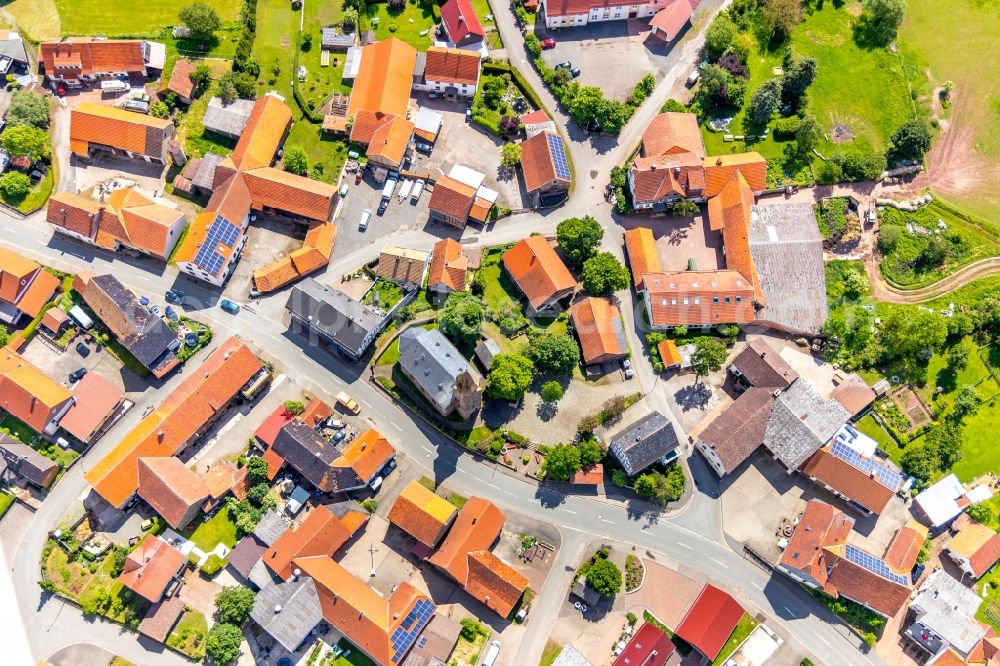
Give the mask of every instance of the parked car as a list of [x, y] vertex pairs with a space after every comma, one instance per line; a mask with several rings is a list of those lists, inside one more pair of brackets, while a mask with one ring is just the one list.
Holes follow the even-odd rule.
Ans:
[[700, 78], [700, 68], [696, 68], [695, 70], [690, 73], [686, 80], [686, 86], [689, 88], [693, 87], [698, 81]]
[[334, 434], [332, 438], [332, 442], [338, 443], [345, 438], [346, 434], [346, 430], [339, 430]]
[[560, 63], [559, 63], [554, 66], [554, 69], [560, 69], [564, 68], [568, 69], [572, 68], [572, 64], [571, 61], [564, 61]]
[[225, 298], [220, 301], [219, 305], [221, 309], [228, 313], [233, 315], [237, 314], [240, 310], [240, 306], [237, 304]]
[[580, 68], [579, 67], [575, 67], [570, 69], [570, 73], [573, 78], [576, 78], [580, 76], [581, 72]]
[[416, 141], [415, 144], [416, 150], [421, 153], [429, 155], [432, 151], [433, 147], [432, 144], [426, 142], [420, 141]]
[[491, 645], [481, 663], [481, 666], [493, 666], [497, 659], [501, 648], [501, 644], [498, 640], [494, 640]]
[[428, 99], [434, 99], [438, 98], [439, 95], [437, 93], [432, 92], [428, 93]]
[[164, 308], [164, 313], [168, 319], [175, 320], [175, 321], [179, 319], [179, 317], [175, 310], [169, 305]]
[[376, 213], [380, 216], [384, 215], [386, 209], [387, 209], [389, 202], [386, 198], [380, 201], [379, 206]]
[[88, 357], [91, 351], [87, 345], [81, 342], [76, 345], [75, 349], [80, 356], [84, 358]]
[[349, 190], [349, 186], [345, 183], [340, 189], [339, 191], [339, 195], [342, 199], [343, 198], [347, 195]]
[[359, 222], [359, 230], [363, 231], [366, 230], [369, 223], [371, 217], [371, 213], [370, 209], [365, 209], [362, 214], [361, 218]]
[[394, 470], [396, 466], [396, 462], [395, 458], [391, 458], [383, 467], [381, 471], [381, 476], [386, 477]]
[[360, 413], [360, 407], [356, 401], [352, 399], [349, 395], [342, 391], [338, 393], [336, 400], [337, 403], [344, 407], [348, 411], [356, 415]]
[[383, 476], [377, 476], [369, 482], [369, 487], [373, 492], [377, 492], [383, 482]]
[[556, 44], [557, 43], [555, 39], [550, 37], [542, 41], [542, 48], [546, 50], [550, 49], [555, 48]]
[[465, 114], [466, 122], [471, 121], [472, 115], [472, 111], [471, 106], [466, 109]]
[[69, 382], [74, 383], [82, 379], [87, 373], [87, 369], [82, 367], [74, 371], [69, 374]]
[[346, 425], [344, 421], [339, 420], [331, 418], [328, 418], [325, 423], [326, 427], [339, 430], [345, 428]]
[[154, 305], [149, 306], [149, 310], [152, 314], [158, 318], [163, 318], [163, 313], [158, 306]]
[[184, 303], [185, 295], [183, 291], [172, 289], [166, 291], [165, 295], [165, 299], [168, 303], [177, 304], [179, 305]]

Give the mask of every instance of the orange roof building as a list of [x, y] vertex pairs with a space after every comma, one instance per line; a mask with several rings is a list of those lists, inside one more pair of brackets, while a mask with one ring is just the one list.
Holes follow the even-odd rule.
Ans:
[[625, 231], [624, 238], [627, 256], [633, 277], [633, 282], [637, 291], [643, 289], [643, 274], [648, 273], [656, 273], [661, 271], [661, 266], [652, 231], [650, 228], [639, 227]]
[[418, 481], [414, 480], [404, 488], [390, 510], [388, 520], [418, 541], [422, 545], [429, 548], [435, 547], [455, 518], [457, 510], [452, 504], [421, 485]]
[[[479, 52], [440, 46], [430, 46], [425, 53], [418, 57], [417, 80], [412, 87], [417, 90], [470, 97], [475, 93], [479, 80], [481, 57]], [[423, 60], [423, 70], [420, 70], [420, 61]]]
[[244, 385], [265, 367], [239, 338], [231, 337], [225, 341], [148, 415], [125, 436], [113, 450], [86, 473], [85, 478], [102, 498], [113, 506], [120, 508], [138, 489], [138, 458], [176, 455], [200, 437], [225, 411]]
[[480, 601], [493, 610], [502, 618], [508, 618], [529, 586], [529, 580], [490, 551], [482, 550], [468, 554], [468, 575], [463, 587], [472, 597]]
[[23, 315], [33, 318], [39, 315], [60, 285], [60, 280], [46, 271], [37, 263], [5, 248], [0, 248], [0, 324], [15, 325]]
[[78, 157], [89, 158], [96, 153], [109, 153], [119, 156], [161, 164], [166, 164], [167, 145], [174, 132], [174, 125], [170, 119], [161, 119], [148, 115], [92, 103], [84, 103], [71, 110], [70, 125], [70, 148]]
[[530, 312], [535, 313], [552, 309], [557, 306], [558, 302], [573, 292], [576, 286], [576, 281], [544, 236], [531, 236], [520, 241], [504, 254], [502, 258], [504, 268], [528, 300]]
[[460, 244], [452, 239], [446, 238], [436, 242], [434, 246], [427, 281], [427, 290], [444, 294], [464, 290], [469, 261]]
[[469, 218], [476, 199], [476, 189], [449, 176], [443, 176], [435, 182], [428, 205], [428, 209], [431, 219], [443, 222], [458, 228], [464, 228]]
[[51, 435], [56, 432], [60, 420], [74, 404], [73, 394], [67, 389], [25, 359], [11, 347], [0, 348], [0, 409], [21, 421], [37, 433]]
[[347, 444], [334, 442], [316, 431], [313, 426], [300, 418], [295, 418], [282, 426], [275, 437], [272, 450], [289, 464], [318, 490], [325, 492], [344, 492], [364, 487], [371, 482], [379, 471], [396, 454], [393, 446], [375, 429], [367, 430]]
[[671, 339], [667, 339], [660, 342], [657, 346], [657, 350], [660, 356], [661, 362], [664, 368], [679, 368], [682, 363], [682, 359], [679, 350], [675, 341]]
[[[59, 427], [83, 442], [88, 443], [95, 439], [98, 434], [123, 402], [125, 397], [123, 392], [98, 374], [91, 372], [73, 386], [74, 404], [59, 422]], [[63, 312], [53, 307], [50, 311]]]
[[169, 81], [164, 89], [166, 91], [175, 93], [180, 101], [186, 104], [190, 104], [193, 98], [195, 85], [191, 78], [191, 74], [195, 73], [196, 67], [192, 61], [182, 57], [175, 62]]
[[187, 557], [158, 536], [149, 535], [127, 556], [124, 568], [118, 579], [123, 585], [151, 603], [155, 603], [159, 601], [170, 584], [187, 563]]
[[653, 328], [668, 328], [680, 325], [689, 326], [711, 326], [730, 323], [745, 324], [757, 319], [754, 304], [755, 293], [752, 285], [744, 276], [733, 270], [717, 270], [713, 271], [690, 271], [675, 273], [648, 273], [644, 278], [647, 314]]
[[584, 363], [588, 365], [602, 363], [624, 357], [629, 352], [619, 308], [609, 298], [585, 297], [572, 305], [570, 315], [574, 330], [580, 343]]
[[76, 87], [103, 77], [116, 77], [120, 75], [139, 78], [145, 77], [147, 73], [143, 51], [143, 42], [138, 40], [114, 40], [96, 39], [89, 37], [73, 37], [60, 42], [44, 42], [40, 44], [38, 58], [41, 72], [51, 80], [64, 82], [71, 87]]
[[966, 514], [962, 514], [952, 526], [952, 530], [957, 532], [945, 546], [945, 551], [963, 572], [977, 579], [990, 570], [996, 562], [1000, 560], [1000, 537], [992, 528], [981, 524], [972, 519]]
[[705, 186], [703, 194], [707, 198], [715, 196], [721, 192], [723, 187], [738, 173], [743, 175], [756, 197], [767, 188], [767, 166], [766, 161], [758, 152], [746, 152], [705, 158], [703, 163], [705, 171]]
[[555, 132], [544, 130], [524, 140], [521, 144], [520, 164], [526, 191], [543, 196], [552, 196], [568, 192], [571, 181], [571, 174], [568, 154], [562, 137]]
[[416, 48], [394, 37], [363, 46], [359, 71], [354, 83], [348, 105], [347, 117], [354, 119], [350, 139], [363, 144], [369, 144], [375, 131], [382, 119], [388, 115], [406, 119], [410, 94], [417, 57]]
[[254, 283], [257, 290], [264, 293], [274, 291], [319, 270], [328, 264], [336, 237], [336, 225], [329, 223], [313, 223], [307, 232], [303, 247], [292, 252], [286, 258], [257, 270], [253, 274]]
[[183, 529], [199, 512], [201, 504], [209, 497], [210, 491], [206, 483], [177, 458], [172, 456], [138, 458], [138, 495], [144, 500], [174, 529]]
[[404, 159], [408, 153], [410, 144], [415, 128], [415, 124], [401, 117], [389, 115], [373, 119], [373, 127], [368, 144], [367, 154], [370, 163], [392, 170], [397, 170], [402, 166]]
[[339, 518], [324, 504], [313, 509], [302, 523], [295, 529], [286, 531], [262, 556], [262, 560], [268, 568], [281, 578], [287, 580], [292, 577], [295, 569], [293, 562], [296, 558], [318, 556], [331, 557], [341, 549], [368, 520], [368, 516], [358, 511], [348, 511], [343, 520]]

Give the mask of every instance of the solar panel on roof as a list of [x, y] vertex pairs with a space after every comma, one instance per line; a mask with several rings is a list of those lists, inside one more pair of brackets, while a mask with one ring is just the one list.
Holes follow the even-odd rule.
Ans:
[[546, 134], [547, 139], [555, 170], [557, 177], [566, 180], [570, 180], [570, 171], [567, 157], [563, 141], [560, 136], [552, 134]]
[[222, 244], [232, 249], [240, 237], [240, 229], [221, 216], [216, 216], [209, 228], [206, 236], [195, 258], [195, 263], [212, 275], [217, 275], [225, 262], [225, 257], [218, 250], [218, 246]]
[[886, 579], [904, 586], [908, 586], [908, 580], [907, 576], [894, 573], [883, 560], [850, 545], [845, 545], [845, 558], [849, 561], [862, 567]]
[[398, 663], [410, 648], [418, 635], [434, 614], [435, 608], [434, 604], [426, 599], [419, 599], [397, 628], [393, 632], [390, 638], [390, 642], [394, 653], [392, 661]]
[[903, 481], [903, 476], [899, 473], [873, 458], [862, 457], [856, 450], [839, 440], [835, 440], [831, 447], [831, 453], [869, 476], [873, 476], [883, 485], [895, 491], [899, 488]]

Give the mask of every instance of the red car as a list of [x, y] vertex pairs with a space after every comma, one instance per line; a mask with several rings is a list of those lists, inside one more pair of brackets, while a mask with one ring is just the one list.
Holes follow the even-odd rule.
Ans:
[[556, 45], [556, 40], [553, 38], [546, 38], [542, 43], [542, 49], [553, 49]]

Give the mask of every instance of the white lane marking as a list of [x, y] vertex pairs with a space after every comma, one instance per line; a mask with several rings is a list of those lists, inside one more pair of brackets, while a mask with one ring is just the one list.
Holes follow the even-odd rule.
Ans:
[[394, 422], [390, 420], [389, 423], [392, 427], [401, 432], [401, 428]]
[[499, 490], [500, 489], [499, 486], [496, 485], [492, 483], [488, 483], [487, 485], [492, 488]]
[[423, 445], [420, 445], [421, 448], [425, 451], [429, 453], [433, 453], [433, 451], [427, 447]]
[[565, 508], [560, 508], [562, 511], [573, 514], [576, 514], [576, 512]]
[[755, 582], [751, 585], [755, 588], [760, 591], [763, 591], [763, 587], [758, 583]]
[[690, 550], [693, 548], [689, 545], [678, 541], [676, 544], [686, 549]]
[[482, 481], [484, 480], [479, 477], [474, 477], [476, 481], [480, 482], [480, 483], [484, 482]]
[[816, 638], [829, 647], [831, 645], [830, 644], [822, 635], [816, 634]]
[[360, 401], [362, 403], [370, 409], [374, 409], [372, 405], [366, 400], [362, 398]]
[[601, 519], [602, 521], [608, 523], [615, 524], [615, 521], [610, 520], [602, 518]]
[[707, 558], [709, 559], [716, 564], [721, 567], [725, 569], [727, 569], [730, 567], [721, 561], [714, 558]]

